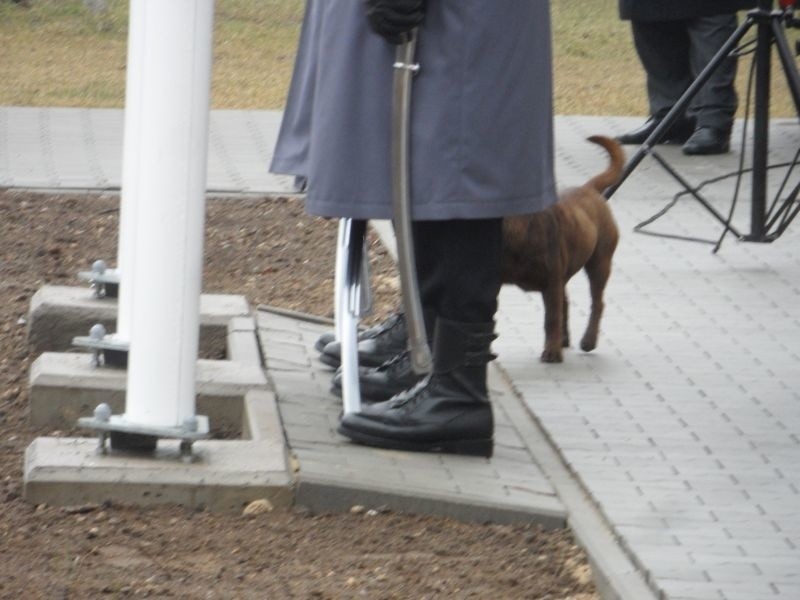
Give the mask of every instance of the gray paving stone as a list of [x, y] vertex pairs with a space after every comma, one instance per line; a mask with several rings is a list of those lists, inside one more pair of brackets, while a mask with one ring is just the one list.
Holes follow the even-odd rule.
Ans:
[[[118, 109], [43, 108], [25, 107], [0, 107], [0, 116], [8, 141], [6, 146], [0, 146], [0, 179], [5, 185], [17, 187], [49, 188], [68, 187], [87, 189], [119, 189], [121, 178], [123, 111]], [[208, 188], [211, 192], [238, 193], [292, 193], [293, 179], [268, 173], [267, 167], [270, 163], [281, 116], [279, 111], [216, 110], [211, 112], [208, 173]], [[2, 151], [6, 147], [15, 151]]]
[[[496, 380], [491, 381], [497, 419], [497, 451], [491, 460], [469, 457], [387, 451], [353, 445], [334, 432], [341, 409], [341, 401], [321, 402], [329, 387], [332, 371], [317, 361], [313, 345], [319, 335], [330, 328], [330, 324], [313, 324], [278, 313], [259, 310], [257, 322], [268, 374], [274, 384], [289, 443], [299, 462], [299, 500], [317, 509], [341, 508], [346, 502], [371, 505], [385, 504], [398, 509], [413, 509], [483, 520], [537, 520], [549, 525], [565, 522], [566, 514], [551, 485], [533, 459], [508, 412], [517, 399]], [[293, 343], [269, 343], [277, 337]]]
[[717, 600], [724, 599], [722, 587], [715, 583], [679, 580], [666, 578], [658, 579], [659, 586], [662, 590], [667, 598], [689, 598], [692, 600]]
[[800, 585], [792, 584], [780, 583], [776, 583], [773, 587], [777, 595], [782, 598], [800, 598]]

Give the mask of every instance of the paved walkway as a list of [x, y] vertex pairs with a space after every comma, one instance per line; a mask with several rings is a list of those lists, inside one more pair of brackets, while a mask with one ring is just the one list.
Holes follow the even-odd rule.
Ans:
[[[636, 600], [653, 596], [673, 600], [754, 600], [800, 597], [800, 221], [773, 244], [738, 243], [729, 237], [715, 255], [709, 245], [632, 233], [633, 227], [665, 207], [679, 189], [661, 167], [647, 159], [611, 201], [623, 235], [609, 289], [599, 348], [588, 355], [572, 348], [561, 365], [540, 364], [543, 316], [539, 297], [508, 287], [502, 292], [492, 389], [498, 391], [501, 448], [496, 460], [413, 458], [432, 462], [429, 469], [409, 468], [399, 454], [354, 448], [333, 435], [335, 404], [323, 402], [325, 374], [306, 369], [317, 383], [291, 382], [307, 359], [290, 353], [288, 343], [265, 345], [267, 354], [281, 348], [271, 368], [282, 373], [286, 398], [281, 409], [295, 453], [316, 489], [362, 489], [380, 473], [396, 482], [389, 495], [402, 491], [430, 506], [451, 502], [438, 491], [449, 485], [468, 508], [489, 495], [511, 514], [534, 498], [564, 512], [609, 583], [609, 593]], [[42, 188], [116, 188], [119, 184], [120, 111], [0, 108], [0, 185]], [[213, 113], [209, 187], [224, 192], [287, 192], [292, 182], [265, 174], [279, 113], [230, 111]], [[615, 134], [640, 121], [632, 118], [558, 117], [556, 134], [559, 181], [564, 185], [580, 183], [605, 166], [604, 156], [582, 139], [594, 133]], [[645, 229], [682, 236], [717, 239], [722, 228], [695, 200], [684, 199]], [[736, 169], [738, 150], [727, 156], [687, 159], [671, 146], [662, 152], [686, 178], [695, 183]], [[788, 161], [800, 145], [800, 129], [793, 121], [772, 123], [771, 162]], [[265, 336], [295, 335], [295, 351], [305, 355], [321, 325], [291, 323], [305, 332], [286, 332], [278, 315], [258, 313]], [[572, 336], [578, 340], [588, 314], [588, 290], [582, 275], [570, 283]], [[723, 214], [729, 211], [733, 180], [707, 187], [709, 201]], [[748, 183], [733, 220], [745, 232], [749, 222]], [[643, 588], [626, 561], [631, 561], [648, 586]], [[781, 178], [776, 174], [770, 180], [773, 189]]]
[[[49, 189], [119, 189], [121, 180], [123, 111], [116, 109], [100, 109], [0, 107], [0, 187], [19, 187]], [[292, 190], [292, 178], [271, 175], [268, 170], [282, 114], [276, 111], [212, 111], [209, 132], [208, 188], [211, 192], [234, 193], [288, 192]]]
[[342, 409], [341, 400], [330, 393], [332, 370], [319, 361], [313, 346], [320, 334], [331, 330], [330, 323], [294, 317], [283, 312], [261, 308], [258, 313], [258, 329], [270, 381], [274, 386], [284, 427], [292, 450], [300, 465], [298, 502], [316, 509], [345, 510], [354, 504], [373, 506], [389, 505], [396, 509], [440, 514], [478, 521], [513, 522], [534, 520], [546, 526], [564, 527], [566, 511], [553, 486], [537, 463], [518, 424], [526, 413], [508, 384], [494, 371], [491, 383], [496, 424], [494, 457], [490, 460], [450, 455], [384, 451], [351, 444], [335, 432]]

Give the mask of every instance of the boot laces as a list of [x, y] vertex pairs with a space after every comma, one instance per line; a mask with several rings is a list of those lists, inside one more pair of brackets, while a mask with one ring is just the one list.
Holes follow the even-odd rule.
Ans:
[[390, 400], [392, 408], [399, 408], [407, 406], [409, 409], [414, 407], [418, 403], [428, 396], [428, 388], [433, 375], [428, 375], [419, 380], [414, 386], [398, 394]]
[[379, 336], [392, 330], [398, 326], [402, 321], [404, 317], [402, 313], [392, 315], [376, 326], [374, 330], [375, 334], [373, 337]]
[[400, 372], [401, 373], [409, 370], [410, 366], [410, 350], [404, 350], [379, 366], [377, 368], [378, 371], [390, 373], [391, 374]]

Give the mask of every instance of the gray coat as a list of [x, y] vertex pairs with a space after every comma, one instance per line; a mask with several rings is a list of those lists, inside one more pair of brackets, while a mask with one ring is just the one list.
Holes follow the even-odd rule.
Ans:
[[[420, 30], [418, 57], [421, 69], [413, 84], [411, 154], [413, 218], [420, 220], [497, 217], [540, 210], [554, 202], [551, 57], [548, 0], [439, 0], [430, 3], [426, 20]], [[271, 171], [308, 176], [307, 211], [325, 217], [387, 218], [391, 216], [390, 159], [391, 97], [394, 48], [369, 29], [364, 16], [363, 0], [309, 0], [283, 126]]]
[[688, 19], [735, 12], [745, 9], [755, 7], [757, 0], [619, 0], [620, 17], [625, 20], [648, 21], [664, 21]]

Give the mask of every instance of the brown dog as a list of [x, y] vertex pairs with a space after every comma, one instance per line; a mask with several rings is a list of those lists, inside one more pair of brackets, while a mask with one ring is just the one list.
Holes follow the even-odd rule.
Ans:
[[588, 140], [604, 147], [610, 155], [610, 164], [607, 170], [593, 178], [581, 187], [569, 189], [561, 193], [556, 204], [540, 212], [503, 218], [502, 282], [514, 284], [526, 291], [540, 291], [543, 297], [545, 312], [545, 348], [541, 356], [542, 362], [559, 362], [563, 360], [562, 347], [569, 347], [567, 282], [579, 269], [584, 268], [589, 279], [592, 303], [589, 323], [580, 345], [581, 349], [588, 352], [596, 347], [600, 321], [604, 307], [603, 293], [611, 271], [612, 258], [619, 239], [618, 229], [602, 191], [617, 182], [623, 170], [625, 158], [621, 146], [614, 140], [601, 136], [593, 136]]

